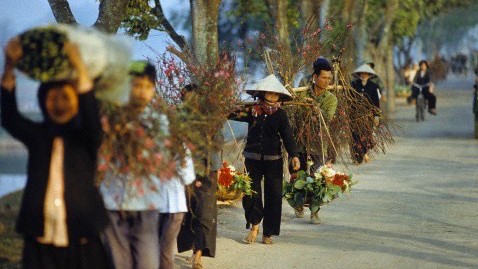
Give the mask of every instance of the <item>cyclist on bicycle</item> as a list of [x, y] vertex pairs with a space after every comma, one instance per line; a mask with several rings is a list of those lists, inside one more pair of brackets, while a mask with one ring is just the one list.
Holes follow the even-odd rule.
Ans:
[[420, 69], [415, 76], [412, 87], [412, 99], [416, 99], [419, 93], [419, 87], [422, 86], [422, 92], [424, 97], [428, 102], [428, 112], [433, 115], [437, 115], [436, 108], [436, 96], [432, 93], [433, 85], [431, 81], [431, 76], [429, 68], [427, 61], [423, 60], [419, 64]]

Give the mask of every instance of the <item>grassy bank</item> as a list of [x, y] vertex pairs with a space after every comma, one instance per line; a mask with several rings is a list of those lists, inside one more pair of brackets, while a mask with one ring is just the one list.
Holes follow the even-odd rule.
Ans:
[[15, 231], [15, 221], [17, 217], [22, 194], [22, 191], [18, 191], [5, 196], [0, 199], [0, 268], [20, 268], [21, 255], [23, 243], [22, 238]]

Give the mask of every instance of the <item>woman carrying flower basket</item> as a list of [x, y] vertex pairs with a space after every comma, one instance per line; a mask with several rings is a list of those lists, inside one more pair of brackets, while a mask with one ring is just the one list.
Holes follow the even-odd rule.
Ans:
[[[246, 220], [246, 228], [252, 228], [245, 240], [246, 244], [255, 242], [259, 231], [259, 224], [264, 218], [263, 227], [263, 234], [262, 243], [267, 244], [272, 244], [271, 235], [279, 235], [280, 231], [281, 216], [283, 169], [283, 161], [281, 153], [281, 138], [289, 155], [292, 159], [292, 167], [296, 170], [300, 167], [297, 146], [293, 137], [287, 114], [280, 106], [282, 101], [291, 100], [292, 96], [274, 75], [270, 75], [259, 82], [254, 90], [247, 92], [255, 97], [259, 97], [259, 103], [254, 106], [235, 113], [229, 119], [246, 122], [248, 126], [247, 142], [244, 149], [245, 165], [249, 175], [252, 179], [252, 189], [254, 193], [250, 196], [244, 196], [242, 201]], [[264, 176], [264, 204], [262, 198], [261, 181]]]

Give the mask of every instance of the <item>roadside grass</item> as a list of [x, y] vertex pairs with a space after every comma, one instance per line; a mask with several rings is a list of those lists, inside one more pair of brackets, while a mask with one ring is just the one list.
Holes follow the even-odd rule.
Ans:
[[15, 223], [19, 210], [22, 195], [22, 191], [17, 191], [0, 198], [0, 268], [10, 269], [21, 268], [21, 260], [23, 244], [23, 241], [21, 236], [15, 232]]

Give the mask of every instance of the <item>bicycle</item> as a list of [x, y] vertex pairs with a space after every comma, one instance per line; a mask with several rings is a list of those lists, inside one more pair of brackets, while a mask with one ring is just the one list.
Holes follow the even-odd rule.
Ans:
[[418, 90], [418, 94], [416, 98], [416, 118], [417, 122], [426, 120], [425, 119], [425, 113], [426, 103], [423, 92], [423, 88], [431, 86], [430, 85], [430, 83], [429, 83], [422, 85], [415, 83], [413, 83], [413, 87], [416, 87]]

